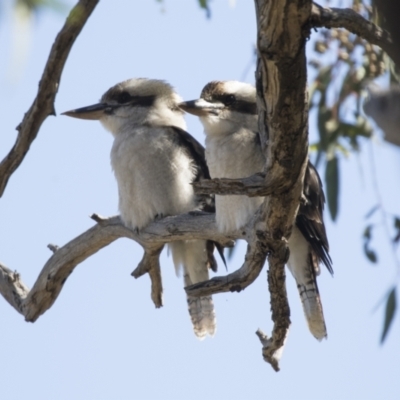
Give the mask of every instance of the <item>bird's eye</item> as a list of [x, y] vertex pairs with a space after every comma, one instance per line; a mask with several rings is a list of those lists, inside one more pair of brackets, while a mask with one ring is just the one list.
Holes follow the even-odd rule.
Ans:
[[224, 97], [223, 101], [225, 105], [229, 105], [235, 102], [236, 99], [234, 95], [232, 94], [228, 95], [224, 96]]
[[129, 93], [124, 91], [119, 94], [117, 100], [118, 103], [123, 104], [129, 102], [131, 99], [131, 95]]

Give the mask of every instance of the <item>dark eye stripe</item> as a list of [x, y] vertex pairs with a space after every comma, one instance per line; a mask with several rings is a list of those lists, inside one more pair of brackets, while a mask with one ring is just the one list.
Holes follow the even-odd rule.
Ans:
[[239, 100], [232, 94], [221, 94], [219, 95], [215, 95], [207, 101], [214, 102], [220, 102], [224, 104], [228, 108], [235, 111], [247, 114], [256, 115], [257, 113], [257, 108], [256, 103], [251, 101]]
[[229, 106], [230, 109], [247, 114], [256, 115], [257, 113], [257, 107], [256, 103], [242, 100], [237, 100]]
[[130, 95], [128, 92], [124, 91], [119, 93], [113, 99], [122, 105], [124, 104], [128, 104], [134, 106], [149, 106], [153, 105], [156, 96], [138, 96]]
[[232, 94], [224, 94], [220, 95], [214, 95], [213, 97], [214, 101], [218, 101], [223, 103], [224, 105], [228, 106], [234, 103], [236, 100], [235, 96]]
[[127, 92], [124, 91], [118, 94], [116, 99], [118, 103], [123, 104], [129, 102], [132, 98], [132, 96]]

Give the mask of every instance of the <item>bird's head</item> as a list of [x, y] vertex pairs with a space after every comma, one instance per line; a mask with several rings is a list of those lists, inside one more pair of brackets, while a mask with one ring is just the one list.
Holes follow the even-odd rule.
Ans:
[[212, 81], [205, 86], [202, 91], [199, 99], [180, 103], [179, 107], [183, 110], [199, 117], [204, 127], [207, 134], [214, 135], [229, 134], [236, 131], [241, 128], [249, 129], [254, 131], [258, 130], [257, 126], [258, 122], [257, 117], [256, 90], [254, 86], [246, 83], [235, 81]]
[[102, 96], [99, 103], [93, 105], [64, 112], [63, 114], [71, 117], [89, 120], [99, 120], [105, 128], [115, 135], [128, 128], [145, 124], [152, 126], [173, 125], [184, 129], [186, 128], [182, 110], [177, 106], [181, 99], [171, 86], [164, 81], [151, 79], [139, 78], [124, 81], [112, 87], [106, 92]]

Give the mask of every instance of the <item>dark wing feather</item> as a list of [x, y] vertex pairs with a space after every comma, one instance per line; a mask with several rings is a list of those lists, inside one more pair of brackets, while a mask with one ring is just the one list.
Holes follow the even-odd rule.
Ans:
[[331, 274], [333, 274], [332, 261], [329, 252], [329, 245], [323, 219], [323, 212], [325, 200], [322, 183], [318, 173], [309, 160], [305, 174], [303, 193], [306, 201], [301, 203], [298, 214], [296, 218], [296, 225], [310, 245], [312, 249], [313, 255], [316, 259], [317, 263], [323, 262]]
[[174, 126], [169, 127], [169, 133], [173, 139], [180, 147], [184, 148], [188, 155], [192, 158], [198, 172], [194, 181], [197, 181], [201, 179], [211, 179], [208, 167], [206, 162], [205, 155], [205, 149], [194, 137], [184, 130]]
[[[205, 157], [205, 149], [194, 137], [184, 130], [174, 126], [169, 127], [169, 133], [175, 142], [186, 151], [187, 155], [193, 160], [193, 164], [196, 170], [194, 182], [198, 181], [201, 179], [211, 179], [211, 178]], [[214, 246], [216, 247], [226, 268], [226, 261], [223, 252], [223, 247], [218, 243], [211, 241], [207, 241], [207, 250], [210, 268], [214, 271], [217, 271], [217, 264], [213, 255]], [[215, 213], [215, 198], [211, 195], [197, 195], [198, 203], [201, 210], [212, 213]]]

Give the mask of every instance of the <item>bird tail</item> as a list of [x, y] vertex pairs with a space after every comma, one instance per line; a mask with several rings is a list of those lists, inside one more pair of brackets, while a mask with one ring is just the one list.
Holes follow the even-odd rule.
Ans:
[[327, 333], [323, 311], [321, 300], [315, 275], [313, 272], [313, 268], [311, 264], [307, 281], [297, 282], [297, 285], [309, 329], [316, 339], [321, 340], [327, 337]]
[[[207, 241], [201, 240], [192, 240], [190, 241], [181, 241], [173, 242], [169, 244], [171, 251], [177, 274], [182, 266], [183, 269], [184, 281], [185, 287], [209, 279], [209, 253], [207, 250]], [[203, 340], [207, 335], [214, 336], [216, 329], [216, 319], [212, 296], [198, 297], [187, 295], [188, 310], [192, 321], [194, 332], [198, 339]]]
[[317, 283], [316, 276], [319, 270], [318, 260], [313, 253], [309, 245], [299, 231], [294, 228], [292, 233], [293, 239], [291, 237], [289, 241], [290, 255], [288, 263], [289, 268], [296, 281], [305, 316], [307, 321], [310, 332], [314, 335], [316, 339], [321, 340], [327, 337], [327, 333], [322, 305]]

